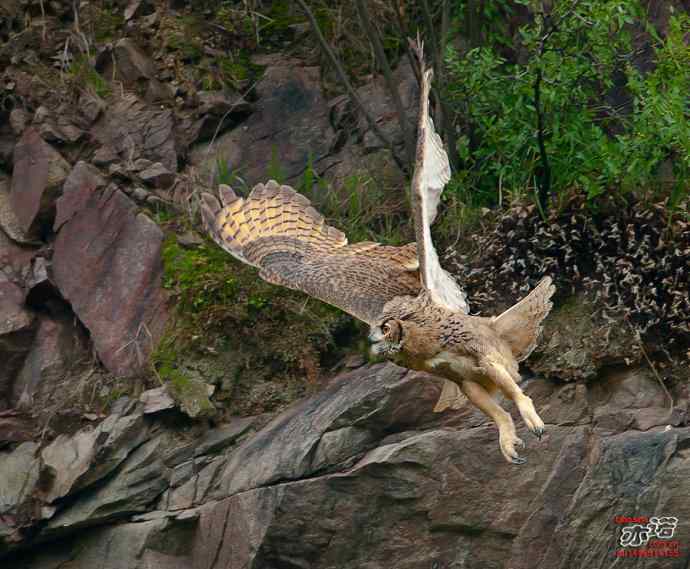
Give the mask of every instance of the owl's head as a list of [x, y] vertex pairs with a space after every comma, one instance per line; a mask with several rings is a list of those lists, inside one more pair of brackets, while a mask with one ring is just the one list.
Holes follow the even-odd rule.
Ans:
[[402, 349], [404, 338], [404, 322], [395, 318], [389, 318], [381, 322], [379, 326], [373, 326], [369, 335], [369, 339], [372, 343], [371, 348], [372, 355], [377, 356], [391, 357], [395, 354], [399, 353]]

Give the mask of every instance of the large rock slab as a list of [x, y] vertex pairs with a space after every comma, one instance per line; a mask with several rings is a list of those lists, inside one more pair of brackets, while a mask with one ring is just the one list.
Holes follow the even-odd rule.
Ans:
[[81, 530], [76, 538], [66, 539], [36, 547], [34, 551], [20, 554], [10, 559], [11, 567], [15, 569], [28, 569], [34, 567], [45, 569], [93, 569], [97, 567], [101, 569], [190, 569], [191, 563], [187, 553], [181, 548], [192, 540], [187, 531], [163, 518], [132, 523]]
[[110, 187], [104, 191], [90, 191], [82, 185], [67, 211], [58, 208], [59, 219], [65, 221], [57, 236], [53, 261], [54, 280], [62, 295], [70, 302], [75, 313], [91, 333], [93, 342], [99, 356], [106, 368], [117, 375], [128, 376], [138, 373], [148, 365], [149, 355], [161, 337], [167, 317], [166, 296], [162, 288], [162, 266], [161, 253], [163, 234], [156, 224], [146, 216], [138, 212], [134, 203], [118, 189]]
[[67, 161], [51, 146], [43, 140], [38, 130], [31, 127], [26, 129], [17, 144], [14, 151], [14, 165], [11, 189], [11, 204], [21, 228], [24, 232], [30, 233], [36, 222], [48, 217], [62, 188], [62, 184], [69, 173], [70, 167]]
[[356, 372], [340, 377], [334, 385], [312, 398], [297, 403], [269, 424], [232, 455], [223, 477], [223, 493], [230, 495], [283, 480], [299, 479], [344, 463], [374, 446], [383, 433], [407, 429], [433, 419], [432, 409], [440, 394], [442, 381], [427, 375], [408, 371], [393, 364], [384, 364], [371, 368], [363, 373]]
[[[570, 462], [562, 456], [561, 445], [577, 460], [582, 461], [585, 448], [582, 428], [560, 428], [551, 433], [550, 443], [529, 454], [531, 460], [540, 461], [540, 469], [516, 468], [504, 462], [499, 453], [481, 450], [494, 448], [496, 433], [492, 426], [458, 432], [441, 429], [389, 437], [365, 454], [351, 467], [340, 472], [280, 483], [247, 491], [202, 508], [193, 558], [197, 569], [290, 566], [346, 569], [396, 567], [404, 568], [461, 566], [470, 568], [503, 567], [510, 556], [512, 543], [533, 511], [542, 507], [542, 499], [550, 495], [544, 488], [553, 465]], [[577, 487], [585, 472], [569, 470], [564, 465], [559, 467], [561, 483]], [[558, 492], [555, 483], [549, 492]]]
[[64, 184], [62, 196], [58, 200], [56, 206], [56, 217], [54, 223], [54, 230], [58, 231], [66, 221], [70, 219], [78, 212], [85, 208], [92, 194], [97, 190], [105, 188], [106, 184], [105, 180], [101, 175], [97, 168], [83, 161], [79, 161], [72, 169]]
[[554, 516], [549, 532], [551, 539], [543, 541], [535, 555], [526, 558], [533, 542], [513, 552], [511, 567], [527, 567], [541, 569], [583, 569], [595, 566], [614, 566], [616, 551], [646, 551], [647, 547], [622, 547], [619, 542], [623, 528], [634, 524], [619, 524], [614, 521], [617, 516], [634, 517], [673, 516], [679, 520], [672, 539], [680, 545], [678, 557], [647, 558], [641, 567], [682, 569], [687, 567], [688, 555], [686, 544], [690, 541], [690, 501], [687, 496], [687, 481], [690, 474], [690, 428], [672, 428], [641, 432], [632, 431], [594, 441], [586, 475], [559, 516]]

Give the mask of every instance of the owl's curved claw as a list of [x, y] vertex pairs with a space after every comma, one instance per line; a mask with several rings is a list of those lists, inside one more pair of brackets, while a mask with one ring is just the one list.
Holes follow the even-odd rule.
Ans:
[[531, 431], [539, 440], [541, 440], [544, 433], [544, 427], [540, 426], [533, 428]]
[[505, 431], [499, 434], [499, 443], [503, 456], [509, 463], [518, 464], [524, 464], [527, 459], [520, 457], [515, 447], [524, 448], [525, 446], [524, 442], [513, 432], [509, 431]]

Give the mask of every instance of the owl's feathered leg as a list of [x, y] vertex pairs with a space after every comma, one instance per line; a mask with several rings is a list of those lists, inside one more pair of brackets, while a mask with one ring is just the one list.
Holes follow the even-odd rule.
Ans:
[[511, 415], [499, 406], [498, 402], [486, 391], [483, 386], [476, 382], [468, 380], [464, 380], [460, 386], [463, 392], [471, 402], [490, 418], [495, 422], [499, 431], [499, 443], [501, 451], [507, 461], [516, 464], [523, 464], [527, 460], [519, 456], [515, 448], [516, 446], [524, 447], [524, 442], [517, 436], [515, 427]]
[[539, 438], [542, 437], [544, 430], [544, 423], [537, 413], [531, 398], [522, 391], [506, 368], [502, 364], [489, 360], [483, 363], [482, 367], [485, 372], [507, 397], [515, 402], [522, 417], [529, 430]]

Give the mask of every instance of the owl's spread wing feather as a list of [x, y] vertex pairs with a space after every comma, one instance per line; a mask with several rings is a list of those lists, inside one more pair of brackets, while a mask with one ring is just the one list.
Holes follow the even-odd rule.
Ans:
[[432, 70], [424, 69], [423, 47], [419, 39], [417, 44], [413, 44], [419, 60], [421, 71], [420, 106], [418, 124], [418, 136], [415, 169], [412, 184], [412, 204], [414, 216], [416, 237], [422, 283], [435, 303], [454, 311], [469, 312], [466, 296], [453, 278], [441, 266], [431, 236], [430, 226], [434, 222], [443, 189], [450, 179], [450, 164], [441, 139], [435, 130], [433, 122], [429, 115], [429, 98]]
[[258, 268], [260, 276], [268, 282], [301, 291], [337, 307], [371, 325], [380, 317], [384, 305], [396, 296], [417, 295], [420, 289], [415, 243], [398, 248], [371, 242], [363, 242], [350, 245], [342, 232], [326, 224], [325, 219], [311, 205], [308, 199], [290, 187], [271, 180], [267, 183], [256, 185], [246, 199], [239, 197], [227, 186], [219, 186], [220, 201], [208, 193], [202, 194], [202, 217], [206, 229], [218, 244], [237, 259]]
[[542, 323], [552, 308], [551, 297], [556, 290], [550, 277], [544, 277], [529, 295], [498, 316], [492, 319], [492, 326], [510, 346], [514, 356], [518, 362], [527, 358], [536, 346], [542, 329]]

